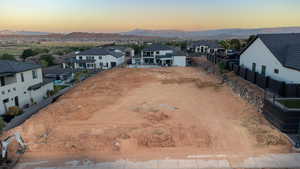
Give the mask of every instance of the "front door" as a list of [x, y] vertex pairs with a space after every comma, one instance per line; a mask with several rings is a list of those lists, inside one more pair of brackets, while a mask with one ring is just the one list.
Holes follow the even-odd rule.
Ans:
[[111, 67], [113, 67], [111, 68], [116, 67], [116, 62], [111, 62]]
[[4, 99], [3, 102], [4, 108], [6, 113], [8, 110], [7, 105], [6, 105], [9, 101], [9, 99]]
[[15, 103], [15, 106], [19, 107], [19, 100], [17, 95], [14, 99]]

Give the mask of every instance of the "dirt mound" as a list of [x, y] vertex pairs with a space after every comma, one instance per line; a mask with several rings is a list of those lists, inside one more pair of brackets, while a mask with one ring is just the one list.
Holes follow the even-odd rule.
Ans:
[[276, 131], [276, 129], [272, 128], [270, 124], [261, 116], [255, 113], [252, 115], [248, 115], [245, 117], [243, 119], [241, 123], [248, 131], [256, 137], [257, 144], [262, 145], [285, 145], [289, 144], [285, 136], [284, 136]]
[[146, 131], [145, 131], [137, 138], [139, 147], [140, 146], [144, 146], [149, 148], [154, 147], [175, 147], [175, 142], [172, 135], [170, 131], [164, 128], [153, 128], [155, 129], [150, 129]]

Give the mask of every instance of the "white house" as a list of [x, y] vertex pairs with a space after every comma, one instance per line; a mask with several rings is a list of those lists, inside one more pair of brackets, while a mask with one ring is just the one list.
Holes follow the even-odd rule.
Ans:
[[49, 81], [44, 81], [41, 66], [34, 64], [22, 62], [9, 61], [5, 60], [0, 60], [0, 82], [1, 80], [0, 87], [0, 114], [4, 114], [10, 107], [15, 106], [22, 108], [27, 107], [35, 103], [39, 103], [47, 96], [47, 92], [53, 90], [53, 82]]
[[225, 49], [217, 42], [219, 41], [215, 41], [201, 40], [203, 41], [199, 41], [193, 42], [188, 45], [187, 46], [187, 51], [189, 51], [195, 53], [200, 53], [205, 54], [214, 53], [221, 49]]
[[250, 70], [257, 72], [263, 75], [271, 77], [273, 79], [286, 82], [287, 83], [300, 83], [300, 33], [296, 34], [263, 34], [257, 35], [256, 39], [252, 41], [245, 50], [241, 53], [240, 60], [240, 66], [246, 67]]
[[136, 57], [132, 58], [132, 63], [135, 64], [147, 64], [152, 65], [171, 66], [186, 66], [186, 54], [176, 49], [165, 45], [157, 44], [153, 44], [149, 46], [142, 50], [141, 55], [142, 56], [138, 58]]
[[124, 63], [125, 61], [125, 53], [117, 49], [113, 48], [94, 48], [92, 49], [77, 53], [76, 56], [68, 60], [69, 65], [73, 68], [76, 69], [109, 69], [120, 65]]

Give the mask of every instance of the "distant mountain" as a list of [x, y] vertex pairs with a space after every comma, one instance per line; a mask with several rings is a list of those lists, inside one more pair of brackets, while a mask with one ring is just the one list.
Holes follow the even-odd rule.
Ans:
[[26, 36], [42, 35], [47, 35], [52, 34], [47, 32], [42, 32], [26, 31], [21, 31], [5, 30], [0, 30], [0, 35], [26, 35], [24, 36], [28, 35]]
[[300, 27], [278, 27], [276, 28], [269, 28], [247, 29], [219, 29], [215, 30], [197, 31], [192, 31], [170, 30], [154, 30], [136, 29], [132, 31], [126, 32], [121, 33], [121, 34], [126, 35], [149, 36], [153, 36], [164, 37], [172, 38], [191, 39], [219, 39], [240, 38], [246, 38], [250, 36], [251, 35], [261, 34], [274, 33], [300, 33]]

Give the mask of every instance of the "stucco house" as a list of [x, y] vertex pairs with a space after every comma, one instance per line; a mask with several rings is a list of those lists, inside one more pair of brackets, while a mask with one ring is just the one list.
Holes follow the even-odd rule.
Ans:
[[47, 96], [47, 92], [53, 90], [53, 81], [45, 81], [43, 78], [42, 70], [40, 65], [33, 64], [29, 63], [12, 61], [4, 60], [0, 60], [0, 82], [1, 80], [0, 87], [0, 114], [4, 114], [10, 107], [15, 106], [22, 108], [27, 107], [35, 103], [39, 103]]
[[187, 45], [187, 51], [191, 52], [192, 53], [198, 53], [205, 54], [214, 53], [218, 51], [219, 50], [223, 50], [224, 48], [217, 42], [219, 41], [207, 40], [203, 40], [201, 41], [196, 41], [191, 43]]
[[66, 85], [70, 84], [74, 80], [75, 74], [73, 70], [69, 68], [67, 68], [62, 65], [57, 65], [48, 67], [42, 69], [43, 75], [46, 78], [53, 81], [54, 83], [54, 85]]
[[152, 65], [171, 66], [186, 66], [186, 57], [187, 55], [183, 52], [179, 50], [172, 47], [160, 44], [152, 44], [143, 49], [141, 53], [141, 57], [137, 58], [137, 57], [132, 58], [132, 63], [135, 64], [145, 64]]
[[125, 56], [124, 52], [114, 48], [104, 48], [96, 47], [98, 48], [94, 48], [84, 51], [78, 53], [73, 57], [67, 60], [67, 67], [70, 67], [74, 69], [109, 69], [120, 65], [124, 63], [125, 61]]
[[263, 75], [271, 77], [273, 79], [286, 82], [287, 83], [300, 83], [300, 33], [295, 34], [293, 33], [291, 34], [261, 34], [257, 35], [256, 39], [251, 42], [248, 47], [243, 50], [240, 57], [240, 65], [254, 72], [257, 72]]

